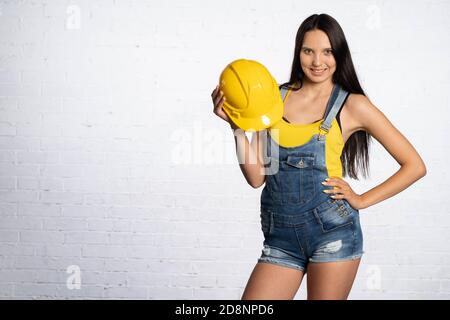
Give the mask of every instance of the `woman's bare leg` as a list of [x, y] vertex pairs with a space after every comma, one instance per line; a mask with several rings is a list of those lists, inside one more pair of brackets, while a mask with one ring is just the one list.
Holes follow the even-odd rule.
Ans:
[[244, 300], [266, 300], [270, 299], [277, 300], [292, 300], [295, 296], [301, 284], [304, 273], [303, 271], [270, 263], [260, 263], [262, 262], [256, 264], [250, 277], [241, 299]]
[[361, 258], [354, 260], [320, 263], [308, 263], [307, 295], [307, 299], [310, 300], [322, 299], [327, 300], [346, 300], [352, 287], [360, 262]]

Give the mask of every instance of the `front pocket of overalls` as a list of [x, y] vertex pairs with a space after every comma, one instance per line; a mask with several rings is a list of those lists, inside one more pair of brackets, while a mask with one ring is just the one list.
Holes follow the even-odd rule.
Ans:
[[344, 205], [350, 213], [355, 213], [359, 215], [359, 210], [354, 208], [350, 205], [346, 199], [337, 199], [338, 203], [342, 203], [343, 207]]
[[289, 155], [283, 165], [283, 170], [281, 172], [284, 174], [282, 188], [283, 198], [283, 202], [288, 203], [305, 203], [313, 199], [315, 193], [314, 178], [314, 173], [313, 169], [314, 163], [314, 156], [298, 155]]
[[353, 224], [353, 219], [351, 213], [344, 205], [342, 202], [337, 201], [333, 201], [330, 206], [325, 209], [321, 210], [315, 209], [314, 212], [315, 217], [320, 226], [323, 232], [329, 232], [339, 228], [347, 226]]

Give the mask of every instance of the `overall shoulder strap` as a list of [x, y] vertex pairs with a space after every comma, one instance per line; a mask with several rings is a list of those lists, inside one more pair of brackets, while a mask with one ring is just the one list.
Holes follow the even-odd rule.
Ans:
[[328, 102], [327, 107], [325, 114], [324, 119], [320, 127], [323, 130], [327, 132], [329, 131], [332, 122], [341, 108], [345, 99], [349, 93], [345, 90], [339, 85], [335, 84], [330, 98]]
[[280, 92], [282, 100], [284, 101], [285, 98], [288, 91], [287, 89], [282, 87], [281, 89], [280, 87]]

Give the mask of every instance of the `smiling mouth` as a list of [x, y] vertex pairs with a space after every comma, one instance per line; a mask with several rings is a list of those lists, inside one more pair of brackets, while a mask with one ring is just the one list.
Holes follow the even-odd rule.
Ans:
[[314, 72], [321, 72], [327, 70], [327, 68], [321, 69], [316, 69], [310, 68], [310, 70], [312, 70]]

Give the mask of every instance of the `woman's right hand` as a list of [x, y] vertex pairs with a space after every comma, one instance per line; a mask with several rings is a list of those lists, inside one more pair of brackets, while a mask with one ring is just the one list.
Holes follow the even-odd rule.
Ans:
[[219, 117], [230, 124], [230, 126], [234, 129], [238, 128], [228, 116], [224, 111], [222, 108], [223, 104], [226, 99], [222, 91], [218, 89], [220, 88], [218, 84], [215, 89], [213, 91], [211, 95], [214, 104], [214, 108], [213, 112]]

